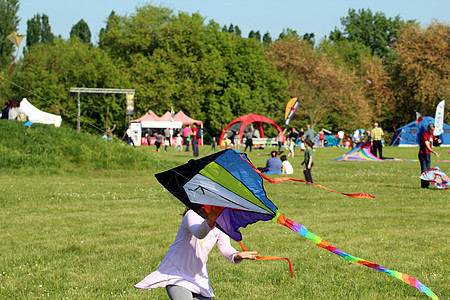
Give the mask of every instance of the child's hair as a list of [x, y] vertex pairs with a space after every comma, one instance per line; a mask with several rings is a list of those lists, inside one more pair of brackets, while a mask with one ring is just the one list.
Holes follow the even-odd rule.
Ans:
[[282, 155], [280, 158], [281, 161], [286, 161], [287, 159], [286, 155]]
[[304, 143], [310, 147], [311, 148], [313, 148], [313, 144], [311, 140], [309, 139], [305, 139]]

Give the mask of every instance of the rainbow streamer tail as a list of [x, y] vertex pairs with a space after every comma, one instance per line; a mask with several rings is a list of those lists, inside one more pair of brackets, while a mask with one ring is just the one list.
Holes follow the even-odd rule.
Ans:
[[[293, 278], [293, 273], [292, 264], [290, 260], [288, 258], [275, 256], [257, 256], [256, 260], [261, 260], [265, 261], [270, 260], [285, 260], [289, 263], [290, 277]], [[248, 251], [241, 241], [238, 241], [238, 242], [241, 247], [242, 251]]]
[[316, 245], [325, 249], [347, 260], [364, 265], [368, 267], [376, 270], [380, 272], [386, 273], [416, 288], [421, 292], [425, 293], [425, 294], [433, 299], [439, 299], [436, 294], [418, 280], [411, 276], [400, 272], [387, 269], [379, 265], [354, 256], [346, 253], [332, 245], [313, 233], [307, 230], [305, 226], [288, 219], [278, 212], [274, 219], [279, 223], [287, 227], [296, 232], [302, 236], [313, 241]]

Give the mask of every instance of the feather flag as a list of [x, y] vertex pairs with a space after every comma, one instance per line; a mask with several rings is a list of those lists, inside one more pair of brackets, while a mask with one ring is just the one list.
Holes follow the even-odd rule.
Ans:
[[290, 100], [287, 104], [285, 114], [285, 129], [287, 128], [293, 116], [299, 105], [299, 101], [297, 97], [295, 97], [291, 99]]
[[437, 106], [435, 116], [435, 124], [434, 135], [437, 136], [441, 135], [443, 133], [444, 115], [445, 100], [442, 100]]

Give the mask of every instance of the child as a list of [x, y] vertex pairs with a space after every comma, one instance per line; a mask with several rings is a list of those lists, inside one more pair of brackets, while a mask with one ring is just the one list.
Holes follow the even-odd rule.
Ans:
[[290, 156], [294, 157], [295, 145], [295, 139], [293, 138], [294, 139], [290, 139], [289, 150], [288, 158]]
[[158, 269], [143, 279], [142, 281], [135, 285], [135, 288], [142, 289], [152, 289], [158, 287], [165, 287], [170, 299], [211, 299], [214, 295], [209, 280], [208, 272], [206, 263], [210, 251], [216, 243], [222, 256], [234, 263], [238, 263], [244, 259], [256, 260], [257, 252], [248, 251], [244, 252], [238, 252], [231, 246], [229, 237], [215, 226], [215, 221], [224, 208], [212, 206], [202, 208], [206, 216], [205, 219], [192, 210], [188, 210], [184, 215], [174, 243], [170, 247], [166, 255]]
[[177, 134], [175, 140], [176, 140], [176, 144], [174, 148], [174, 151], [178, 151], [178, 149], [181, 153], [182, 149], [182, 138], [180, 134]]
[[313, 143], [310, 139], [305, 139], [304, 143], [306, 148], [305, 153], [304, 160], [301, 165], [305, 164], [305, 168], [304, 172], [305, 180], [308, 182], [305, 184], [309, 185], [313, 182], [311, 174], [311, 170], [313, 165]]
[[213, 137], [212, 140], [211, 147], [211, 151], [215, 151], [216, 149], [216, 143], [217, 145], [216, 141], [216, 137]]
[[282, 155], [280, 158], [282, 162], [282, 174], [293, 174], [294, 171], [292, 166], [290, 162], [287, 159], [286, 155]]

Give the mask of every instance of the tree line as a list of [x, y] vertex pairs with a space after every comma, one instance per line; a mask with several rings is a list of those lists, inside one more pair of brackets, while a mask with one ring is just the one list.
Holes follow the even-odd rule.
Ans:
[[[393, 130], [393, 117], [397, 127], [414, 120], [416, 110], [422, 115], [434, 115], [435, 106], [441, 99], [449, 99], [450, 91], [449, 73], [450, 67], [450, 25], [434, 21], [425, 27], [412, 20], [402, 20], [400, 16], [388, 17], [381, 12], [373, 13], [367, 9], [356, 10], [350, 9], [347, 16], [341, 18], [341, 26], [317, 43], [313, 33], [298, 34], [295, 30], [287, 28], [274, 40], [268, 32], [263, 35], [257, 30], [252, 30], [245, 38], [237, 25], [221, 26], [213, 21], [206, 22], [204, 17], [197, 13], [174, 12], [169, 8], [147, 4], [136, 8], [133, 14], [121, 16], [112, 11], [100, 32], [98, 44], [93, 46], [88, 24], [82, 20], [74, 25], [67, 40], [52, 34], [49, 20], [45, 14], [37, 14], [27, 22], [27, 42], [22, 57], [16, 64], [10, 77], [0, 84], [0, 95], [4, 99], [25, 97], [43, 110], [62, 115], [64, 123], [76, 128], [77, 99], [69, 94], [70, 87], [83, 87], [135, 89], [135, 118], [140, 117], [150, 109], [162, 116], [173, 104], [176, 111], [182, 110], [195, 119], [204, 120], [206, 132], [218, 136], [221, 127], [240, 115], [255, 113], [269, 117], [279, 124], [284, 124], [284, 111], [287, 101], [292, 97], [299, 97], [301, 105], [291, 124], [296, 127], [303, 127], [307, 124], [337, 131], [341, 129], [348, 132], [356, 128], [369, 128], [375, 120], [389, 131]], [[124, 98], [95, 95], [81, 98], [82, 130], [95, 131], [88, 123], [102, 129], [117, 123], [120, 130], [127, 126]], [[5, 36], [17, 29], [19, 0], [0, 0], [0, 35]], [[15, 48], [9, 41], [3, 38], [0, 42], [0, 74], [4, 79], [12, 61]], [[383, 88], [392, 99], [395, 109], [393, 113], [388, 97], [377, 88], [367, 83], [366, 78]], [[446, 120], [450, 116], [447, 109]]]

